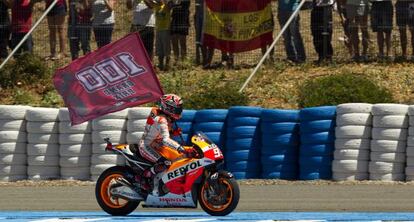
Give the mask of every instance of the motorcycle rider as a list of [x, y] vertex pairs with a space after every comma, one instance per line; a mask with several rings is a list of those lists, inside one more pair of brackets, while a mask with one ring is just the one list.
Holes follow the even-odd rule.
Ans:
[[194, 158], [197, 154], [193, 148], [186, 149], [174, 140], [170, 138], [170, 133], [177, 134], [181, 133], [180, 128], [173, 132], [172, 128], [174, 122], [181, 118], [181, 114], [183, 109], [183, 102], [181, 98], [174, 94], [164, 94], [159, 100], [156, 107], [153, 107], [147, 119], [147, 120], [143, 136], [139, 142], [138, 147], [137, 155], [141, 156], [154, 164], [152, 167], [144, 171], [143, 176], [147, 178], [151, 178], [155, 175], [166, 170], [173, 160], [168, 153], [177, 152], [183, 154], [188, 158]]

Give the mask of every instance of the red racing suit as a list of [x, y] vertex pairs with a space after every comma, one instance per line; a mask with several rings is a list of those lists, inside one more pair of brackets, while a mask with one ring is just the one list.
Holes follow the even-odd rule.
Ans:
[[156, 108], [153, 108], [147, 120], [143, 136], [139, 142], [139, 152], [141, 156], [150, 161], [155, 163], [159, 161], [163, 156], [157, 151], [165, 148], [165, 146], [173, 149], [177, 150], [182, 146], [178, 143], [170, 138], [170, 132], [172, 128], [172, 124], [167, 117]]

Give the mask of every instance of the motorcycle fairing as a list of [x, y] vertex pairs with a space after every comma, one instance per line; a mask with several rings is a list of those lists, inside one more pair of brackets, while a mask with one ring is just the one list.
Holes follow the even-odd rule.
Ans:
[[161, 196], [155, 196], [151, 194], [148, 195], [144, 205], [147, 207], [152, 207], [150, 206], [161, 207], [197, 207], [196, 203], [194, 202], [193, 197], [191, 191], [188, 192], [184, 194], [179, 194], [169, 193], [160, 197]]

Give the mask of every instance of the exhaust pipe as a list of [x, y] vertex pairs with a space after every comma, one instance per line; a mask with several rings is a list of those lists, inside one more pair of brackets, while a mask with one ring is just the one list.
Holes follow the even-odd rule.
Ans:
[[113, 196], [131, 201], [141, 201], [145, 199], [138, 193], [129, 187], [124, 185], [121, 186], [115, 187], [110, 190], [112, 191], [110, 191]]

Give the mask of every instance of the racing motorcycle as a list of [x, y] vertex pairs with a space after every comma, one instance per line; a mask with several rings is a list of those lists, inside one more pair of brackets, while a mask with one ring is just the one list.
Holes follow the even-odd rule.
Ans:
[[[167, 170], [156, 175], [152, 178], [146, 178], [142, 176], [143, 171], [151, 167], [154, 164], [141, 157], [137, 151], [135, 155], [130, 151], [138, 148], [136, 144], [123, 144], [113, 145], [107, 137], [105, 140], [107, 144], [106, 150], [122, 155], [126, 160], [126, 166], [116, 166], [106, 169], [99, 177], [96, 184], [95, 194], [98, 203], [103, 210], [108, 213], [115, 216], [120, 216], [127, 215], [135, 210], [141, 202], [145, 202], [141, 207], [168, 208], [197, 208], [197, 201], [204, 211], [213, 216], [224, 216], [230, 213], [236, 208], [239, 201], [240, 194], [239, 187], [233, 175], [229, 172], [219, 169], [224, 162], [224, 158], [220, 148], [213, 143], [205, 134], [198, 132], [191, 139], [192, 147], [197, 151], [194, 158], [188, 158], [173, 149], [165, 147], [160, 152], [164, 157], [168, 157], [171, 161]], [[186, 150], [191, 147], [183, 146]]]

